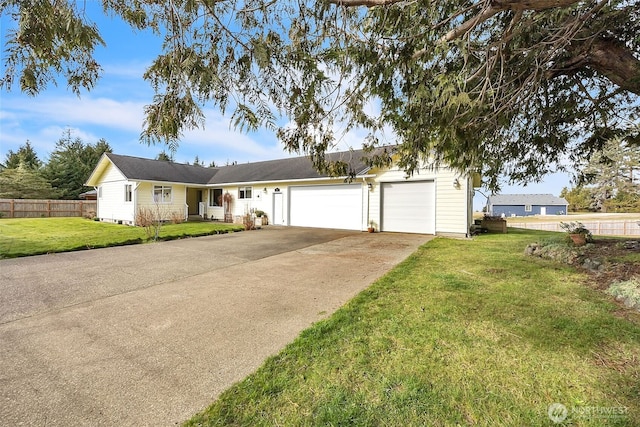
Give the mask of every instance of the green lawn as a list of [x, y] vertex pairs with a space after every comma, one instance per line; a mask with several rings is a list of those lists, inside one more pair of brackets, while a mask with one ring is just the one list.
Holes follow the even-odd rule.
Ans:
[[[267, 360], [259, 370], [223, 393], [213, 405], [184, 424], [188, 426], [306, 426], [424, 426], [541, 426], [564, 425], [587, 426], [640, 426], [640, 314], [621, 310], [608, 296], [583, 284], [586, 276], [560, 264], [522, 255], [526, 245], [540, 239], [558, 239], [558, 234], [511, 229], [507, 235], [482, 235], [470, 240], [434, 239], [327, 319], [306, 330], [281, 353]], [[564, 424], [554, 424], [548, 415], [549, 404], [562, 403], [569, 412]]]
[[[62, 252], [130, 244], [141, 243], [148, 241], [144, 228], [98, 222], [80, 218], [30, 218], [28, 219], [0, 219], [0, 258], [7, 258], [57, 252]], [[179, 224], [168, 224], [161, 226], [160, 239], [173, 239], [192, 236], [198, 236], [244, 230], [243, 225], [206, 222], [190, 222]]]

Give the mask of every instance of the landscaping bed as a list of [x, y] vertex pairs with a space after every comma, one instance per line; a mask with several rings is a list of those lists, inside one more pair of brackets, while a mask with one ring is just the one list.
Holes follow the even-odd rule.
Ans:
[[537, 243], [529, 244], [525, 250], [525, 254], [554, 260], [571, 265], [585, 272], [583, 283], [588, 286], [608, 293], [627, 308], [634, 308], [640, 311], [640, 240], [597, 238], [587, 245], [580, 247], [575, 247], [564, 240], [554, 240]]

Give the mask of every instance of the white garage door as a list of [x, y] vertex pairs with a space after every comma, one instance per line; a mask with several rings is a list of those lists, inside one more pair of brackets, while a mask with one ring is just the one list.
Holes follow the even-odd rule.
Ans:
[[435, 234], [435, 186], [433, 181], [421, 181], [417, 182], [382, 183], [382, 219], [381, 230], [384, 231]]
[[340, 185], [305, 186], [290, 187], [290, 225], [297, 226], [358, 230], [362, 230], [362, 211], [363, 207], [362, 185], [342, 184]]

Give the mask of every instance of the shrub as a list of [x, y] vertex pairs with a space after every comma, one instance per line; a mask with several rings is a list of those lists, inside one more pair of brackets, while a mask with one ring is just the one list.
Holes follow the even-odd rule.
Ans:
[[154, 217], [153, 212], [149, 209], [144, 207], [140, 207], [136, 213], [136, 218], [135, 222], [137, 226], [146, 227], [153, 225]]
[[624, 303], [628, 307], [640, 310], [640, 278], [633, 278], [629, 280], [621, 282], [613, 283], [606, 292], [615, 297], [615, 299]]
[[172, 211], [170, 214], [170, 221], [174, 224], [179, 224], [183, 222], [184, 220], [184, 215], [177, 211]]
[[243, 224], [246, 230], [254, 230], [255, 228], [255, 223], [250, 213], [247, 214], [243, 216]]
[[593, 241], [593, 237], [592, 234], [581, 222], [577, 221], [573, 222], [574, 221], [566, 223], [564, 222], [560, 222], [560, 227], [564, 230], [569, 234], [580, 234], [585, 236], [587, 242]]
[[155, 210], [144, 207], [140, 207], [136, 213], [136, 225], [144, 228], [148, 239], [158, 240], [159, 236], [160, 229], [162, 225], [162, 217], [160, 209], [156, 208]]

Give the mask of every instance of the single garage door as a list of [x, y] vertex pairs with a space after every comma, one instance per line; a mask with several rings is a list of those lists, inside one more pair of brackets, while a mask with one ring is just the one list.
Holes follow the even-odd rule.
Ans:
[[433, 181], [417, 181], [419, 182], [381, 183], [382, 197], [382, 222], [381, 227], [382, 231], [435, 234], [435, 186]]
[[341, 184], [339, 185], [305, 186], [296, 186], [290, 187], [290, 221], [290, 225], [311, 227], [362, 230], [363, 205], [362, 188], [361, 184]]

